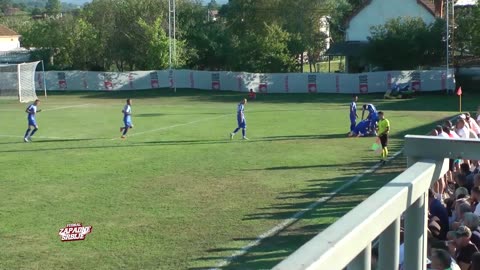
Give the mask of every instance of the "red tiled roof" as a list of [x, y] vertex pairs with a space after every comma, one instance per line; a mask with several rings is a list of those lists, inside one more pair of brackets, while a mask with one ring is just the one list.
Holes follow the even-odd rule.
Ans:
[[0, 36], [21, 36], [16, 32], [3, 25], [0, 25]]
[[[421, 5], [423, 7], [429, 12], [433, 15], [435, 16], [435, 6], [432, 0], [417, 0], [417, 3]], [[352, 13], [347, 19], [345, 25], [348, 25], [352, 19], [360, 13], [364, 8], [370, 4], [371, 4], [372, 0], [365, 0], [363, 4], [361, 5], [355, 10]]]

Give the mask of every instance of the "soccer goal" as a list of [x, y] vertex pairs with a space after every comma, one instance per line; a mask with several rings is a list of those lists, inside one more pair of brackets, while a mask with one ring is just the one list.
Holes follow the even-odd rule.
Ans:
[[[37, 99], [36, 90], [35, 77], [37, 66], [41, 62], [34, 62], [18, 64], [0, 64], [0, 98], [5, 99], [17, 99], [21, 102], [24, 103], [33, 101]], [[46, 95], [45, 87], [44, 89], [38, 89], [40, 90], [44, 90]], [[44, 81], [40, 84], [44, 85]]]

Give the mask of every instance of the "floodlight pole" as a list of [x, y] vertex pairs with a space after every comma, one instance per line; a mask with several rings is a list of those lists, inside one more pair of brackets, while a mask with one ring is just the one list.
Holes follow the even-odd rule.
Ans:
[[449, 50], [449, 46], [450, 28], [449, 21], [450, 3], [449, 5], [450, 0], [446, 0], [446, 82], [447, 80], [446, 86], [447, 94], [449, 90], [448, 84], [449, 68], [450, 63], [449, 60], [449, 54], [450, 54]]
[[174, 68], [172, 67], [175, 67], [177, 63], [176, 50], [176, 1], [174, 0], [168, 0], [168, 7], [169, 13], [168, 11], [169, 33], [169, 75], [174, 88], [174, 92], [176, 92], [175, 78], [174, 74]]

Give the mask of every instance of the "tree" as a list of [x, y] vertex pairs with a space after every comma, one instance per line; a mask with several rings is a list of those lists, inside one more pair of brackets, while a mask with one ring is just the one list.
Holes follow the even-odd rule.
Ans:
[[57, 15], [61, 13], [61, 10], [62, 8], [60, 0], [47, 0], [45, 7], [47, 14], [53, 16], [53, 15]]
[[398, 18], [390, 20], [384, 25], [372, 27], [371, 32], [371, 37], [369, 37], [369, 43], [366, 54], [368, 60], [373, 64], [381, 67], [386, 70], [392, 70], [397, 69], [401, 70], [410, 69], [415, 69], [421, 66], [427, 66], [439, 64], [444, 55], [445, 49], [445, 44], [443, 40], [445, 24], [443, 20], [438, 19], [433, 23], [428, 25], [420, 18]]

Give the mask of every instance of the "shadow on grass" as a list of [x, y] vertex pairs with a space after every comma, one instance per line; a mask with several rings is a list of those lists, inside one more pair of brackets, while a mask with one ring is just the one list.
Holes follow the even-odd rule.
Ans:
[[[322, 231], [336, 220], [344, 215], [361, 202], [391, 180], [405, 169], [405, 160], [401, 157], [384, 166], [380, 167], [378, 171], [362, 176], [361, 180], [334, 195], [332, 191], [353, 178], [344, 174], [330, 181], [308, 180], [308, 185], [304, 188], [299, 190], [281, 193], [277, 197], [278, 202], [269, 206], [258, 208], [256, 213], [246, 214], [241, 221], [246, 222], [252, 220], [278, 220], [278, 224], [294, 217], [299, 218], [277, 234], [262, 240], [259, 245], [253, 247], [244, 254], [235, 258], [226, 266], [221, 269], [270, 269], [309, 240]], [[350, 168], [349, 164], [320, 164], [316, 165], [294, 166], [285, 166], [265, 168], [264, 170], [276, 170], [307, 169], [319, 167], [339, 167], [343, 166]], [[425, 134], [434, 127], [436, 123], [430, 123], [395, 134], [394, 138], [403, 138], [405, 134]], [[199, 261], [221, 260], [226, 258], [215, 254], [224, 252], [221, 247], [208, 252], [213, 255], [199, 258]], [[350, 173], [358, 173], [368, 167], [368, 162], [358, 162], [353, 164]], [[390, 149], [392, 153], [401, 149], [402, 145], [396, 145]], [[240, 241], [254, 241], [259, 239], [246, 239]], [[235, 242], [240, 239], [231, 239]], [[236, 252], [228, 252], [234, 254]]]
[[[289, 227], [277, 234], [263, 239], [260, 244], [251, 248], [246, 254], [232, 260], [230, 264], [220, 269], [270, 269], [326, 228], [336, 220], [344, 215], [394, 177], [404, 168], [404, 160], [400, 160], [384, 171], [383, 167], [376, 173], [365, 176], [366, 181], [361, 181], [354, 184], [348, 189], [324, 201], [316, 208], [308, 212], [299, 220], [290, 225]], [[312, 202], [294, 202], [288, 203], [280, 202], [269, 207], [258, 209], [258, 213], [247, 216], [244, 220], [257, 219], [273, 219], [284, 220], [309, 207]], [[213, 254], [225, 253], [234, 254], [239, 249], [224, 248], [208, 249], [208, 253], [213, 255], [203, 257], [196, 259], [199, 261], [222, 261], [225, 257]], [[289, 192], [284, 194], [300, 194], [308, 197], [312, 191], [312, 188], [318, 184], [319, 180], [310, 180], [311, 186], [295, 192]], [[240, 243], [257, 241], [257, 238], [235, 238], [231, 240]], [[325, 191], [318, 191], [316, 198], [325, 196]], [[208, 269], [209, 267], [203, 268], [189, 268], [192, 269]], [[345, 182], [346, 177], [338, 180]], [[317, 190], [322, 189], [318, 185]], [[217, 267], [213, 264], [211, 267]]]

